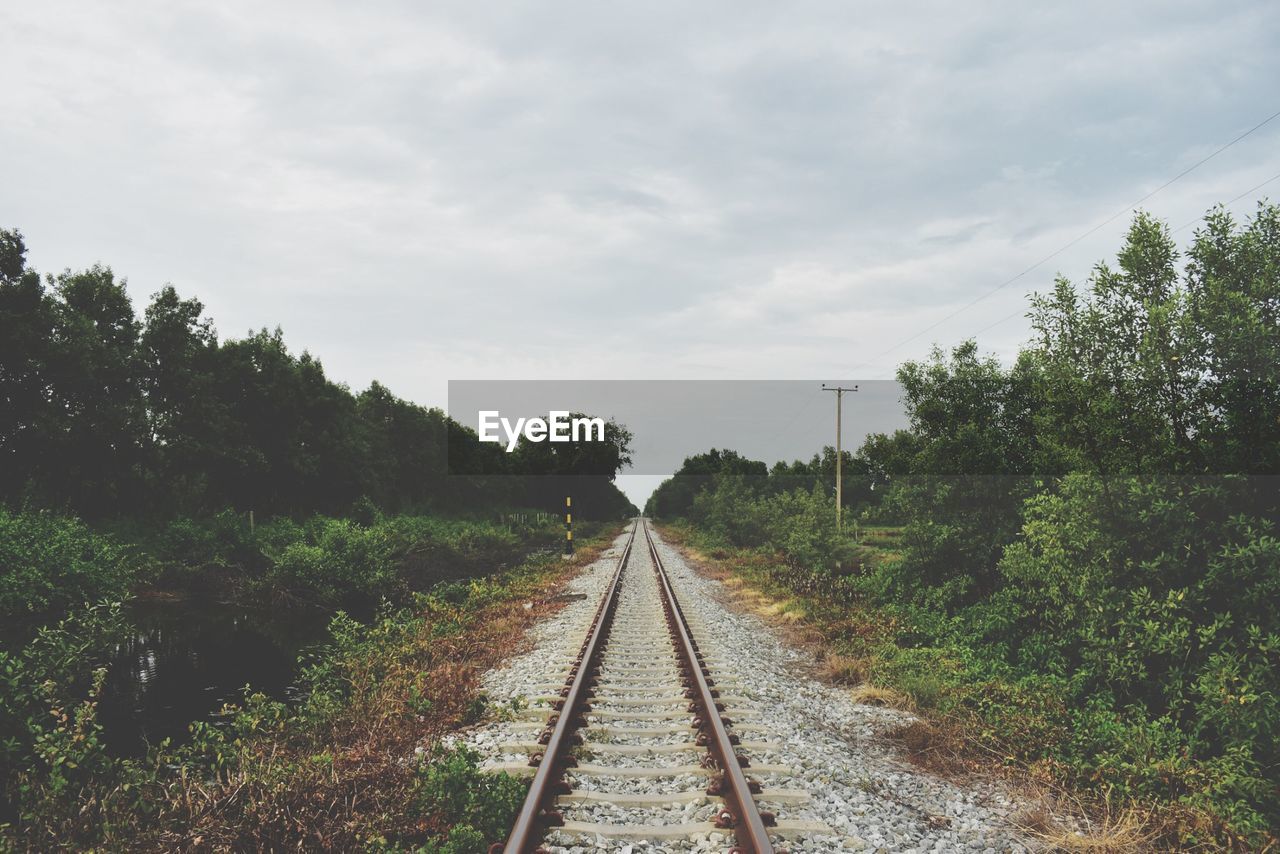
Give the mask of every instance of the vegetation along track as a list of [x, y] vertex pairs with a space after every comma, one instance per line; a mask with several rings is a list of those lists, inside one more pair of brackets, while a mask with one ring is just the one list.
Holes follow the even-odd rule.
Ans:
[[[774, 852], [774, 842], [789, 833], [830, 832], [819, 822], [780, 820], [773, 812], [808, 799], [805, 792], [765, 789], [748, 775], [754, 772], [786, 773], [786, 768], [752, 763], [750, 754], [770, 747], [757, 739], [762, 733], [750, 723], [753, 711], [732, 694], [732, 683], [718, 683], [714, 677], [717, 659], [698, 650], [699, 624], [684, 617], [645, 519], [634, 524], [581, 647], [569, 663], [563, 688], [539, 699], [529, 711], [537, 734], [534, 741], [505, 745], [513, 751], [527, 750], [535, 778], [505, 846], [497, 843], [492, 851], [524, 852], [574, 846], [574, 839], [636, 841], [678, 846], [682, 841], [700, 848], [728, 847], [741, 852]], [[526, 770], [512, 762], [507, 771]]]

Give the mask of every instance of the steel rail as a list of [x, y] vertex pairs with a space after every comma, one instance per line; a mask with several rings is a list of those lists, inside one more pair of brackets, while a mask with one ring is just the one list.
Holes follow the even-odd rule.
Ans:
[[641, 523], [638, 519], [618, 560], [614, 574], [593, 620], [591, 628], [561, 692], [562, 699], [556, 703], [558, 710], [548, 721], [549, 731], [545, 730], [538, 740], [546, 746], [540, 758], [536, 756], [537, 768], [528, 793], [505, 845], [491, 846], [491, 852], [500, 850], [509, 854], [528, 854], [544, 835], [547, 825], [560, 823], [558, 814], [548, 810], [549, 799], [562, 793], [562, 773], [572, 759], [568, 752], [575, 742], [572, 731], [580, 725], [579, 716], [587, 710], [586, 698], [596, 673], [616, 606], [620, 577], [630, 555], [636, 532]]
[[726, 801], [727, 810], [720, 815], [717, 824], [732, 830], [737, 843], [736, 850], [751, 854], [773, 854], [774, 850], [766, 828], [766, 819], [758, 809], [753, 796], [753, 785], [741, 770], [748, 762], [734, 750], [734, 739], [727, 731], [727, 721], [722, 718], [723, 705], [717, 702], [718, 692], [713, 689], [704, 664], [675, 595], [645, 519], [641, 518], [638, 524], [643, 526], [645, 537], [658, 579], [671, 636], [679, 655], [693, 704], [698, 713], [693, 725], [701, 732], [700, 744], [704, 741], [722, 774], [718, 794]]

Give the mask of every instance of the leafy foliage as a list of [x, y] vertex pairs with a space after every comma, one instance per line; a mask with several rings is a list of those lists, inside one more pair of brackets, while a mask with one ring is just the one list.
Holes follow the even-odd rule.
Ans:
[[65, 612], [73, 605], [105, 598], [120, 598], [136, 578], [136, 564], [110, 538], [95, 534], [79, 521], [44, 513], [10, 513], [0, 506], [0, 615], [12, 619], [19, 616], [28, 621]]
[[715, 480], [714, 487], [699, 494], [695, 499], [690, 515], [709, 530], [738, 545], [773, 548], [784, 553], [798, 570], [808, 574], [831, 574], [852, 557], [850, 544], [836, 534], [835, 521], [826, 496], [819, 486], [808, 492], [800, 489], [759, 497], [743, 477], [722, 477]]
[[41, 629], [32, 641], [16, 652], [0, 651], [0, 832], [12, 821], [66, 829], [93, 820], [85, 815], [81, 805], [88, 791], [113, 789], [122, 770], [106, 750], [96, 718], [96, 698], [105, 675], [105, 654], [127, 629], [118, 605], [101, 604], [82, 609], [55, 625]]
[[477, 769], [478, 757], [474, 752], [460, 748], [445, 752], [420, 767], [416, 783], [416, 802], [418, 810], [433, 816], [451, 828], [443, 840], [422, 850], [444, 854], [484, 854], [491, 840], [499, 840], [505, 837], [524, 799], [527, 788], [526, 784], [505, 774], [484, 774]]

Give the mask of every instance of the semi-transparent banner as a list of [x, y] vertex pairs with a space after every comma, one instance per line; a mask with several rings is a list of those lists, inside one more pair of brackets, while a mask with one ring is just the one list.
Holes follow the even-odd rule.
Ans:
[[[572, 380], [478, 380], [448, 382], [448, 416], [503, 453], [515, 453], [523, 446], [597, 441], [601, 422], [619, 425], [629, 433], [630, 466], [624, 472], [633, 475], [671, 475], [687, 457], [715, 448], [735, 451], [745, 457], [770, 463], [810, 458], [825, 446], [835, 446], [837, 401], [840, 397], [842, 447], [855, 451], [870, 432], [891, 432], [907, 425], [896, 381], [774, 380], [765, 381], [667, 380], [635, 381]], [[840, 394], [823, 387], [849, 389]], [[457, 437], [471, 443], [472, 437]]]

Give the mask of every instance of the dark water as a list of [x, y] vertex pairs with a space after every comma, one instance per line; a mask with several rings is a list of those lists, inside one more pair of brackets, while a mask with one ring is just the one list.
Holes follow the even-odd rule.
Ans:
[[240, 701], [245, 684], [276, 699], [288, 699], [297, 673], [297, 655], [305, 648], [326, 640], [327, 613], [256, 610], [218, 602], [148, 601], [133, 604], [128, 613], [136, 629], [132, 637], [115, 651], [98, 711], [108, 748], [120, 755], [142, 755], [147, 745], [168, 737], [177, 745], [189, 737], [187, 729], [191, 721], [207, 719], [226, 702]]

